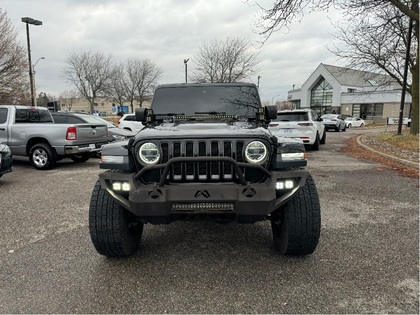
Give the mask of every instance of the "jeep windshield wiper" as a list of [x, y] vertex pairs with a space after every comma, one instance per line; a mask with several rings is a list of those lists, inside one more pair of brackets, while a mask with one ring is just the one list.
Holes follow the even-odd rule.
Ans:
[[225, 112], [210, 111], [206, 112], [196, 112], [194, 113], [199, 115], [202, 114], [206, 115], [204, 114], [213, 115], [226, 115], [226, 112]]

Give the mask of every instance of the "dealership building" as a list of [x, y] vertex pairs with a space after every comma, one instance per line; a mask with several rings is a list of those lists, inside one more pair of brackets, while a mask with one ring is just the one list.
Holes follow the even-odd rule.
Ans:
[[[390, 76], [369, 72], [335, 66], [327, 65], [321, 63], [299, 89], [295, 89], [288, 91], [288, 101], [292, 103], [294, 108], [312, 108], [321, 114], [328, 113], [335, 113], [347, 116], [353, 116], [362, 118], [373, 122], [384, 123], [390, 118], [398, 118], [400, 110], [402, 87], [394, 80]], [[405, 118], [410, 117], [412, 99], [410, 95], [406, 92], [403, 116]]]

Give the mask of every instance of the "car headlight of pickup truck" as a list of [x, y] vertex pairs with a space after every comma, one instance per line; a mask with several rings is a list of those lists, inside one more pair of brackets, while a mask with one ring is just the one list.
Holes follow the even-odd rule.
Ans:
[[138, 154], [140, 161], [142, 165], [147, 166], [154, 165], [158, 163], [161, 155], [158, 146], [153, 143], [149, 142], [142, 144], [139, 149]]
[[268, 151], [266, 145], [260, 141], [252, 141], [246, 146], [245, 153], [245, 158], [247, 162], [252, 163], [260, 164], [264, 163], [267, 157], [267, 153]]
[[126, 136], [116, 135], [112, 135], [113, 142], [114, 141], [122, 141], [127, 139], [127, 138]]

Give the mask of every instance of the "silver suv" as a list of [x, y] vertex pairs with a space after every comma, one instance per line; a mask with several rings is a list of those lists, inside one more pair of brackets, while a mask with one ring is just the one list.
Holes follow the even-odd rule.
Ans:
[[325, 144], [326, 140], [326, 130], [321, 118], [319, 116], [314, 110], [308, 109], [297, 109], [295, 110], [286, 110], [278, 111], [277, 115], [277, 119], [271, 121], [268, 128], [276, 137], [286, 137], [300, 139], [306, 146], [313, 150], [319, 150], [319, 144]]

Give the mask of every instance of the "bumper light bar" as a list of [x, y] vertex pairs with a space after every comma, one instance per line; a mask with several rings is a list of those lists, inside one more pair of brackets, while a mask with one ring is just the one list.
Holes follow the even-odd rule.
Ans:
[[170, 210], [177, 211], [230, 211], [234, 211], [234, 204], [232, 203], [209, 202], [208, 202], [200, 202], [196, 203], [173, 203]]

